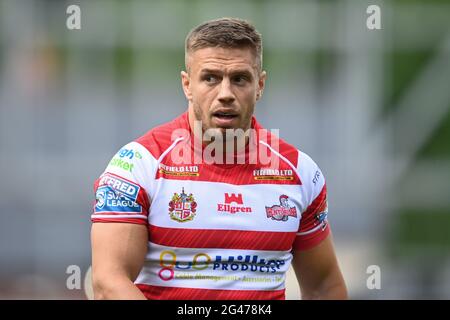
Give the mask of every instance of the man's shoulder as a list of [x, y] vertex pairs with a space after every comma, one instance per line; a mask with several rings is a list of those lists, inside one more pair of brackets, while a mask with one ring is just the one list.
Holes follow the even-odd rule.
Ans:
[[148, 131], [143, 135], [133, 141], [141, 145], [150, 152], [155, 159], [159, 159], [162, 154], [172, 145], [173, 141], [173, 134], [178, 130], [189, 130], [187, 119], [187, 113], [184, 113], [176, 118], [170, 121], [157, 126], [153, 128]]

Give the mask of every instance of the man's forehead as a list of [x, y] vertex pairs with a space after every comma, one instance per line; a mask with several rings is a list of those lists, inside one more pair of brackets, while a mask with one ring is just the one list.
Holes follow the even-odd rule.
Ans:
[[202, 63], [198, 65], [197, 66], [198, 71], [202, 73], [219, 72], [231, 72], [235, 73], [242, 72], [252, 72], [256, 66], [256, 65], [252, 67], [250, 64], [230, 63], [220, 63], [208, 62], [206, 63]]
[[191, 66], [199, 70], [210, 69], [218, 69], [229, 68], [243, 70], [247, 70], [255, 68], [257, 65], [256, 57], [250, 48], [231, 48], [210, 47], [206, 48], [198, 49], [190, 53], [189, 58]]

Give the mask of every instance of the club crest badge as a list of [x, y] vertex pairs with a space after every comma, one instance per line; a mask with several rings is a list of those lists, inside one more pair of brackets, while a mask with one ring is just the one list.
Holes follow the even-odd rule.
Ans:
[[197, 203], [196, 203], [192, 193], [188, 195], [184, 192], [184, 188], [182, 188], [182, 192], [179, 194], [175, 192], [169, 204], [169, 214], [171, 219], [180, 222], [185, 222], [192, 221], [196, 215]]

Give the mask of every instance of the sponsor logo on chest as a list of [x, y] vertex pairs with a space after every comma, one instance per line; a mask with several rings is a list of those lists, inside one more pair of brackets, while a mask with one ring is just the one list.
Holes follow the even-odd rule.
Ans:
[[159, 166], [159, 170], [160, 174], [174, 176], [199, 176], [199, 168], [197, 165], [175, 166], [168, 166], [164, 164], [161, 163]]
[[285, 195], [280, 195], [279, 200], [280, 204], [269, 207], [266, 206], [266, 212], [267, 218], [271, 218], [272, 220], [281, 221], [287, 221], [289, 217], [297, 218], [297, 209], [295, 206], [291, 206], [290, 204], [289, 197]]
[[244, 203], [242, 194], [233, 194], [225, 193], [224, 196], [224, 203], [221, 203], [217, 204], [217, 211], [220, 212], [224, 212], [234, 214], [242, 212], [243, 213], [249, 213], [253, 212], [251, 207], [244, 206]]
[[253, 175], [255, 180], [262, 180], [273, 181], [286, 180], [290, 181], [295, 179], [294, 178], [293, 171], [291, 170], [269, 169], [271, 168], [263, 168], [259, 169], [253, 170]]

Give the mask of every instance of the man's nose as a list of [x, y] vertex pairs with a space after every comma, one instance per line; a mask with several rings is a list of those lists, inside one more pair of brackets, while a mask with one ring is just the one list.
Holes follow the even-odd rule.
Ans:
[[229, 79], [225, 78], [221, 82], [220, 86], [220, 90], [218, 95], [218, 99], [221, 103], [225, 104], [229, 104], [233, 103], [235, 99], [231, 86]]

